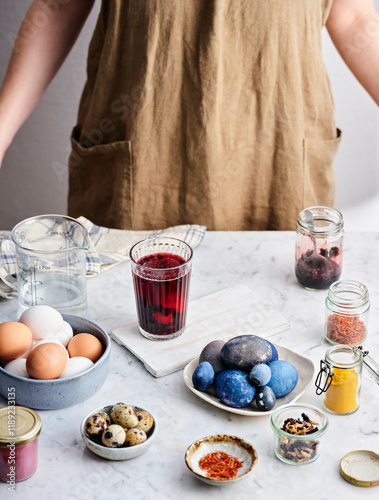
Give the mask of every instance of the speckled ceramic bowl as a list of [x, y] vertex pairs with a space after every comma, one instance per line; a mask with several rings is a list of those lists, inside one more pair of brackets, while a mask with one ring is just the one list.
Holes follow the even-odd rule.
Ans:
[[[109, 414], [113, 405], [108, 405], [110, 406], [101, 407], [92, 411], [86, 415], [82, 421], [80, 428], [83, 440], [89, 450], [101, 457], [109, 460], [120, 461], [134, 458], [146, 452], [147, 450], [152, 444], [157, 434], [157, 420], [150, 410], [138, 406], [130, 405], [137, 411], [146, 411], [153, 417], [154, 421], [153, 427], [147, 434], [147, 440], [140, 444], [134, 446], [115, 448], [109, 448], [88, 438], [85, 433], [85, 423], [88, 418], [96, 413], [105, 412]], [[126, 400], [124, 404], [129, 404]]]
[[78, 316], [67, 314], [62, 314], [64, 321], [68, 322], [73, 329], [74, 335], [78, 333], [90, 333], [100, 340], [104, 348], [104, 352], [100, 359], [88, 369], [77, 375], [61, 379], [47, 380], [40, 380], [24, 378], [11, 374], [0, 367], [0, 394], [7, 399], [8, 395], [8, 388], [15, 387], [14, 393], [17, 405], [24, 406], [35, 409], [58, 409], [68, 407], [77, 404], [90, 397], [99, 390], [105, 381], [109, 372], [111, 343], [110, 338], [105, 330], [95, 323], [87, 319]]
[[[188, 447], [185, 456], [185, 462], [192, 473], [200, 480], [208, 484], [216, 486], [223, 486], [234, 483], [246, 478], [252, 472], [258, 461], [258, 455], [254, 447], [248, 442], [236, 436], [224, 435], [212, 435], [198, 440]], [[239, 470], [236, 477], [219, 479], [207, 477], [206, 472], [199, 467], [199, 462], [205, 455], [219, 451], [224, 452], [235, 457], [244, 463]]]

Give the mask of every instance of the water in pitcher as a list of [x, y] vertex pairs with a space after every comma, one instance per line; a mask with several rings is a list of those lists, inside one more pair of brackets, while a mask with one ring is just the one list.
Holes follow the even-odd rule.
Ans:
[[21, 308], [24, 309], [34, 305], [47, 305], [53, 307], [62, 313], [83, 314], [86, 310], [87, 297], [85, 280], [80, 276], [70, 275], [66, 273], [60, 273], [56, 271], [52, 273], [40, 272], [36, 270], [25, 275], [19, 287], [19, 303]]

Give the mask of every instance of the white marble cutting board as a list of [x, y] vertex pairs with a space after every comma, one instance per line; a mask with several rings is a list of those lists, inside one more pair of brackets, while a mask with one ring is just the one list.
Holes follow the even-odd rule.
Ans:
[[271, 303], [264, 301], [246, 285], [237, 285], [189, 303], [186, 329], [182, 335], [175, 339], [164, 341], [156, 341], [148, 340], [140, 334], [137, 322], [114, 329], [111, 334], [112, 338], [119, 344], [124, 346], [143, 362], [145, 367], [153, 376], [158, 377], [164, 376], [182, 369], [195, 357], [199, 355], [204, 346], [213, 340], [223, 340], [244, 334], [253, 334], [266, 337], [289, 328], [290, 323]]

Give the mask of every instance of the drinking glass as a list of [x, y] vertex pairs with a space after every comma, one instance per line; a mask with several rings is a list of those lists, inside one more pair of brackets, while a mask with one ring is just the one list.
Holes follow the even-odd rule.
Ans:
[[181, 240], [169, 237], [154, 237], [142, 241], [136, 244], [131, 248], [130, 253], [132, 272], [139, 328], [142, 335], [148, 339], [157, 340], [165, 340], [175, 338], [181, 335], [185, 328], [192, 263], [193, 252], [190, 246]]

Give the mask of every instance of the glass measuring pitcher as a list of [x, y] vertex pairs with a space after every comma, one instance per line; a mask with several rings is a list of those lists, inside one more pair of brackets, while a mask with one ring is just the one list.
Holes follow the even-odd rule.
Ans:
[[86, 284], [86, 252], [88, 248], [88, 235], [86, 227], [71, 217], [59, 215], [41, 215], [24, 220], [16, 225], [11, 232], [11, 238], [15, 245], [17, 265], [17, 284], [19, 303], [23, 309], [36, 305], [47, 305], [53, 307], [61, 312], [79, 314], [85, 312], [87, 299]]

